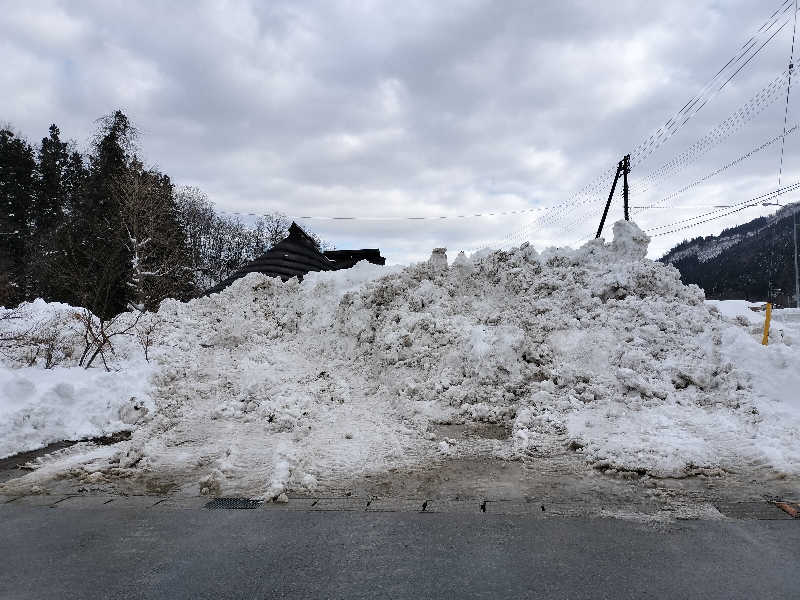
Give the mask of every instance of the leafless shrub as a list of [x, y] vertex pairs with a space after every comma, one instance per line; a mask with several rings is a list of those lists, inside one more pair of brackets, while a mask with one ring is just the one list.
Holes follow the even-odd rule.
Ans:
[[144, 313], [138, 311], [133, 321], [128, 323], [123, 319], [124, 313], [107, 320], [97, 318], [89, 311], [84, 309], [81, 313], [76, 313], [75, 319], [80, 323], [84, 346], [78, 365], [88, 370], [99, 356], [106, 371], [110, 371], [107, 358], [107, 353], [113, 355], [115, 351], [111, 340], [117, 336], [132, 335]]
[[173, 198], [172, 185], [167, 177], [155, 171], [147, 170], [138, 162], [134, 162], [133, 167], [115, 181], [115, 191], [119, 202], [121, 223], [124, 230], [123, 243], [130, 257], [130, 274], [126, 283], [130, 294], [128, 304], [128, 309], [156, 309], [160, 301], [169, 297], [182, 298], [188, 293], [191, 282], [191, 276], [184, 235], [179, 223], [177, 208]]
[[17, 309], [5, 310], [0, 310], [0, 345], [11, 342], [17, 337], [16, 333], [12, 330], [9, 329], [14, 320], [20, 318], [18, 307]]
[[50, 320], [41, 324], [30, 337], [31, 354], [28, 363], [30, 367], [41, 357], [44, 362], [44, 368], [50, 369], [64, 361], [72, 358], [74, 349], [72, 332], [66, 329], [63, 322], [59, 320]]
[[149, 351], [155, 341], [155, 338], [162, 324], [161, 319], [155, 314], [149, 313], [139, 321], [135, 331], [136, 338], [144, 353], [145, 358], [149, 363]]
[[[175, 197], [178, 208], [179, 221], [184, 234], [188, 265], [198, 292], [204, 291], [228, 277], [245, 264], [267, 251], [287, 236], [292, 221], [281, 213], [273, 212], [260, 216], [251, 227], [234, 217], [221, 216], [216, 213], [213, 205], [204, 192], [195, 187], [183, 187], [176, 190]], [[333, 249], [333, 245], [321, 239], [311, 231], [308, 232], [322, 250]]]
[[27, 322], [22, 306], [16, 309], [3, 312], [0, 316], [0, 352], [8, 359], [26, 366], [32, 366], [42, 359], [45, 368], [49, 369], [71, 359], [74, 353], [75, 339], [75, 331], [70, 327], [71, 316], [62, 314], [53, 315], [35, 322]]

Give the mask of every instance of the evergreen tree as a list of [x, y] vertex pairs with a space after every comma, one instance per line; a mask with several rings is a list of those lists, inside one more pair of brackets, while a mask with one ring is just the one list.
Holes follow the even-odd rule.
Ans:
[[35, 232], [41, 235], [56, 228], [62, 224], [67, 203], [65, 180], [65, 172], [68, 167], [69, 159], [69, 151], [68, 144], [60, 140], [60, 131], [56, 125], [52, 124], [49, 129], [49, 136], [42, 139], [38, 154], [38, 175], [36, 200], [33, 217], [33, 224]]
[[86, 296], [84, 289], [86, 282], [76, 275], [85, 269], [86, 262], [78, 259], [86, 251], [85, 240], [80, 240], [77, 233], [83, 220], [82, 206], [88, 178], [88, 171], [80, 154], [73, 150], [68, 156], [61, 174], [62, 222], [53, 229], [43, 244], [39, 273], [40, 295], [50, 301], [59, 301], [79, 306]]
[[69, 189], [66, 183], [66, 176], [71, 163], [68, 143], [61, 141], [58, 127], [53, 123], [49, 129], [49, 137], [43, 138], [38, 152], [36, 192], [31, 214], [31, 254], [29, 263], [34, 288], [33, 295], [42, 297], [48, 300], [54, 299], [54, 287], [51, 283], [54, 263], [57, 259], [58, 249], [56, 237], [63, 226], [69, 203]]
[[29, 271], [27, 264], [30, 252], [30, 236], [31, 228], [30, 217], [31, 201], [34, 195], [35, 172], [35, 162], [33, 150], [27, 142], [8, 129], [0, 129], [0, 305], [11, 306], [30, 298], [32, 291]]
[[80, 153], [74, 150], [69, 155], [62, 177], [63, 194], [65, 202], [64, 208], [65, 216], [69, 219], [78, 213], [81, 205], [82, 199], [86, 189], [88, 178], [88, 171], [84, 159]]
[[136, 132], [124, 113], [117, 111], [103, 119], [86, 159], [61, 138], [59, 129], [54, 123], [35, 154], [29, 144], [8, 129], [0, 129], [0, 305], [10, 306], [38, 297], [88, 308], [103, 319], [132, 308], [156, 309], [162, 300], [169, 297], [185, 300], [198, 295], [283, 239], [290, 222], [278, 213], [259, 219], [252, 229], [236, 219], [218, 216], [205, 194], [189, 187], [176, 192], [168, 175], [146, 168], [137, 157], [134, 144]]
[[98, 315], [107, 318], [126, 310], [131, 296], [129, 287], [131, 264], [131, 253], [126, 244], [118, 199], [115, 190], [116, 182], [124, 178], [128, 172], [133, 153], [135, 131], [128, 119], [120, 110], [103, 119], [90, 156], [84, 191], [76, 205], [70, 219], [71, 236], [66, 249], [70, 256], [72, 271], [69, 276], [75, 279], [80, 293], [76, 303], [88, 308]]

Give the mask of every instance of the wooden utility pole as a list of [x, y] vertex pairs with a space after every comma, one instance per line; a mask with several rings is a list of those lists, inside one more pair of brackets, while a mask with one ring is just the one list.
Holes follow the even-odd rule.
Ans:
[[622, 161], [623, 179], [623, 188], [624, 210], [624, 219], [629, 222], [629, 194], [628, 175], [630, 172], [630, 154], [626, 154]]
[[798, 255], [797, 232], [798, 223], [797, 222], [797, 214], [798, 210], [795, 206], [792, 219], [793, 227], [794, 251], [794, 259], [795, 281], [795, 304], [796, 308], [800, 309], [800, 277], [798, 273]]
[[623, 159], [618, 162], [616, 173], [614, 179], [596, 236], [596, 239], [601, 237], [602, 232], [620, 175], [623, 177], [623, 188], [624, 216], [625, 220], [629, 222], [629, 194], [628, 175], [630, 172], [630, 155], [628, 154]]

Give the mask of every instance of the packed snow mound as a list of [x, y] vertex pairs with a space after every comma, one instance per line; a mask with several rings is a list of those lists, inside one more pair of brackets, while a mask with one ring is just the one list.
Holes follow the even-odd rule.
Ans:
[[132, 369], [122, 373], [111, 373], [96, 369], [87, 373], [80, 369], [56, 368], [47, 370], [38, 368], [8, 369], [0, 368], [0, 458], [42, 447], [54, 442], [92, 438], [131, 429], [148, 411], [149, 399], [148, 370], [146, 366], [137, 370]]
[[791, 397], [776, 398], [763, 373], [799, 390], [797, 349], [779, 343], [764, 349], [753, 334], [705, 305], [701, 289], [682, 285], [676, 268], [645, 259], [649, 238], [632, 222], [615, 223], [613, 241], [593, 240], [579, 249], [555, 248], [539, 253], [527, 244], [512, 250], [458, 258], [448, 265], [443, 248], [428, 262], [390, 269], [362, 263], [350, 270], [310, 274], [301, 282], [250, 274], [222, 292], [187, 303], [166, 300], [153, 318], [160, 324], [152, 361], [160, 366], [152, 381], [155, 410], [114, 456], [94, 460], [86, 472], [124, 477], [151, 476], [208, 494], [245, 494], [275, 497], [287, 489], [312, 489], [316, 484], [476, 451], [465, 441], [435, 439], [435, 424], [481, 421], [508, 425], [510, 440], [488, 442], [479, 450], [505, 457], [537, 452], [577, 450], [596, 468], [675, 476], [751, 465], [800, 474], [800, 450], [796, 446], [800, 413]]
[[77, 366], [87, 345], [81, 319], [90, 318], [95, 324], [98, 320], [85, 310], [59, 303], [47, 303], [40, 299], [13, 310], [0, 308], [0, 353], [4, 366], [0, 366], [0, 458], [42, 447], [54, 442], [96, 437], [131, 429], [151, 409], [149, 377], [152, 369], [129, 336], [115, 342], [114, 351], [107, 351], [108, 371], [97, 362], [98, 367], [87, 371]]

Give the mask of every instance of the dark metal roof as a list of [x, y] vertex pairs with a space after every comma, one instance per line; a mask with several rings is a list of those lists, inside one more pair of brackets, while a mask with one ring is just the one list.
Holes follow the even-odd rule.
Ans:
[[380, 255], [380, 249], [361, 249], [359, 250], [332, 250], [323, 252], [325, 257], [335, 262], [337, 269], [350, 268], [362, 260], [366, 260], [371, 263], [379, 265], [385, 265], [385, 258]]
[[381, 265], [385, 264], [385, 258], [381, 256], [379, 249], [347, 250], [328, 251], [323, 254], [318, 248], [315, 241], [293, 221], [289, 229], [289, 236], [262, 255], [238, 270], [232, 275], [206, 291], [204, 295], [220, 292], [236, 280], [253, 272], [257, 272], [280, 278], [285, 281], [293, 277], [300, 279], [308, 272], [336, 270], [353, 267], [360, 259]]

